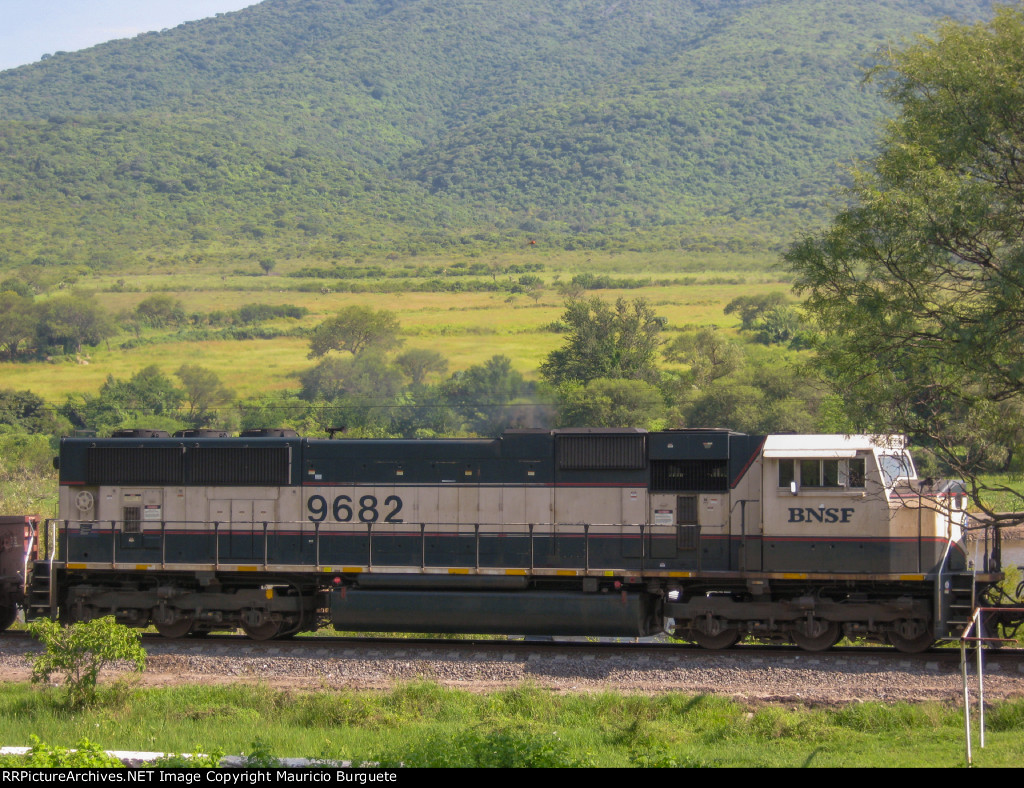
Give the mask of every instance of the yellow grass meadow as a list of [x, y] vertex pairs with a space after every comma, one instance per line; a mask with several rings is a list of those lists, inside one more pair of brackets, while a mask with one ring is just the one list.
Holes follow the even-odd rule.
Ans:
[[[739, 324], [735, 315], [725, 315], [722, 308], [736, 296], [790, 290], [777, 271], [758, 270], [765, 260], [671, 255], [606, 255], [570, 253], [545, 259], [539, 275], [545, 284], [538, 297], [504, 292], [441, 292], [365, 293], [330, 292], [331, 280], [311, 291], [294, 289], [298, 280], [287, 276], [288, 264], [268, 277], [208, 272], [152, 271], [129, 276], [83, 276], [75, 286], [89, 291], [113, 315], [125, 315], [157, 291], [180, 300], [186, 313], [230, 312], [248, 304], [295, 305], [310, 310], [301, 321], [276, 320], [274, 326], [310, 329], [345, 306], [357, 304], [394, 311], [402, 324], [406, 348], [430, 348], [448, 357], [450, 372], [466, 368], [498, 354], [508, 356], [517, 370], [531, 379], [548, 353], [561, 345], [565, 337], [548, 329], [563, 313], [565, 296], [557, 287], [581, 272], [676, 282], [636, 288], [583, 291], [580, 295], [608, 300], [646, 298], [665, 319], [669, 332], [696, 325], [715, 325], [732, 330]], [[216, 371], [223, 382], [241, 397], [298, 388], [297, 374], [311, 366], [306, 339], [296, 336], [248, 340], [195, 340], [179, 338], [174, 332], [143, 331], [144, 344], [121, 348], [135, 337], [128, 330], [77, 356], [27, 363], [0, 363], [0, 387], [34, 392], [55, 404], [70, 394], [96, 393], [107, 377], [126, 378], [152, 363], [169, 375], [184, 364], [196, 364]], [[444, 262], [416, 260], [426, 271]], [[529, 260], [501, 260], [502, 266]], [[383, 280], [358, 280], [370, 286]]]

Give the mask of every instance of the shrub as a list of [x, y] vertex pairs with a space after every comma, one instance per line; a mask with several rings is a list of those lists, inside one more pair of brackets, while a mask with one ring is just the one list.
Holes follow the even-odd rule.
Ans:
[[578, 755], [555, 733], [537, 733], [516, 729], [498, 729], [487, 731], [468, 730], [454, 735], [431, 737], [420, 746], [414, 748], [399, 760], [402, 765], [410, 767], [459, 768], [586, 768], [595, 765], [588, 754]]
[[85, 622], [79, 622], [66, 626], [45, 618], [34, 621], [28, 627], [30, 634], [42, 642], [46, 650], [40, 655], [28, 655], [33, 662], [32, 683], [48, 682], [53, 673], [63, 673], [68, 706], [76, 708], [95, 704], [97, 697], [97, 681], [100, 670], [114, 662], [124, 660], [134, 663], [136, 671], [144, 671], [146, 655], [141, 645], [140, 633], [116, 622], [113, 615]]
[[72, 750], [46, 744], [33, 734], [30, 738], [31, 746], [29, 753], [22, 755], [0, 756], [0, 768], [123, 768], [124, 764], [118, 759], [108, 754], [97, 745], [84, 738], [79, 741]]

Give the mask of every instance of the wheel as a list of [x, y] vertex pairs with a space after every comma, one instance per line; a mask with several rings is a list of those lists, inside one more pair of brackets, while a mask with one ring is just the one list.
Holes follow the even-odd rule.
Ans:
[[176, 639], [181, 638], [187, 635], [193, 626], [193, 619], [190, 617], [182, 617], [170, 623], [160, 623], [154, 622], [154, 625], [160, 635], [169, 639]]
[[934, 643], [935, 639], [931, 625], [919, 620], [903, 620], [895, 622], [893, 629], [887, 632], [887, 638], [890, 644], [903, 653], [919, 653], [925, 651]]
[[828, 622], [817, 619], [811, 622], [811, 630], [817, 633], [812, 635], [805, 630], [795, 629], [791, 632], [791, 639], [800, 649], [810, 652], [819, 652], [828, 650], [840, 640], [842, 633], [840, 624], [836, 622]]
[[268, 620], [260, 624], [254, 626], [243, 623], [242, 627], [248, 637], [253, 640], [264, 641], [275, 638], [281, 632], [281, 626], [279, 622]]
[[7, 606], [5, 605], [0, 607], [0, 632], [5, 630], [16, 620], [18, 611], [15, 605]]
[[708, 650], [722, 650], [730, 648], [737, 643], [740, 637], [738, 629], [732, 628], [725, 628], [716, 634], [712, 635], [693, 629], [686, 631], [686, 638], [695, 642], [701, 647]]

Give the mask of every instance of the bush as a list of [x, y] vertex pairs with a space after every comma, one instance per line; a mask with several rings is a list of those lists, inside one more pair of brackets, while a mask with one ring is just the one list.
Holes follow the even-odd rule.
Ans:
[[54, 475], [52, 461], [54, 451], [47, 436], [40, 434], [29, 434], [18, 428], [0, 424], [0, 481], [11, 481], [27, 477], [51, 479]]
[[118, 759], [108, 754], [97, 745], [84, 738], [79, 741], [72, 750], [45, 744], [32, 734], [30, 751], [25, 755], [14, 755], [0, 756], [0, 768], [123, 768], [124, 764]]
[[48, 682], [53, 673], [63, 673], [68, 705], [74, 708], [95, 705], [97, 698], [97, 681], [100, 670], [116, 661], [125, 660], [134, 663], [136, 671], [145, 669], [146, 654], [141, 645], [140, 633], [116, 622], [112, 615], [86, 622], [79, 622], [66, 626], [45, 618], [34, 621], [28, 627], [30, 634], [44, 644], [46, 650], [41, 654], [28, 656], [33, 662], [32, 683]]

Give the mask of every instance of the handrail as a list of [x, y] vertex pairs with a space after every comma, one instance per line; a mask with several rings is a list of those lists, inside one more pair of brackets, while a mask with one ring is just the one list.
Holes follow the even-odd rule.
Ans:
[[[91, 558], [90, 563], [146, 562], [135, 558], [147, 554], [152, 563], [166, 569], [180, 563], [192, 564], [198, 562], [172, 558], [172, 540], [186, 534], [213, 538], [212, 555], [199, 562], [215, 565], [254, 562], [267, 569], [276, 562], [270, 550], [270, 535], [284, 533], [298, 536], [312, 528], [314, 549], [310, 566], [319, 570], [325, 559], [325, 540], [335, 537], [365, 535], [367, 539], [363, 554], [344, 559], [347, 565], [358, 564], [362, 558], [367, 568], [373, 568], [381, 562], [379, 539], [390, 534], [384, 527], [399, 526], [403, 537], [411, 537], [419, 540], [419, 569], [431, 568], [427, 534], [442, 532], [454, 537], [469, 538], [467, 528], [472, 526], [473, 552], [472, 567], [476, 570], [484, 569], [483, 540], [513, 534], [526, 540], [529, 552], [524, 558], [530, 571], [536, 569], [542, 540], [555, 540], [569, 537], [583, 540], [582, 556], [573, 564], [585, 572], [593, 571], [594, 555], [592, 541], [598, 528], [618, 528], [640, 536], [639, 572], [651, 567], [651, 549], [648, 543], [655, 530], [647, 524], [560, 522], [555, 523], [425, 522], [388, 523], [384, 521], [343, 523], [307, 521], [260, 521], [241, 523], [191, 520], [142, 523], [142, 531], [132, 534], [139, 538], [130, 546], [122, 540], [125, 520], [76, 520], [48, 521], [51, 527], [65, 530], [82, 526], [91, 527], [93, 535], [104, 539], [110, 547], [109, 557], [100, 561]], [[248, 533], [251, 541], [246, 553], [233, 555], [222, 542], [237, 526]], [[262, 550], [255, 538], [262, 530]], [[55, 537], [49, 540], [55, 551], [57, 541]], [[149, 545], [144, 539], [147, 533], [151, 536]], [[155, 545], [151, 538], [158, 535]]]
[[26, 543], [24, 552], [22, 578], [22, 594], [27, 596], [30, 574], [28, 566], [30, 556], [37, 541], [37, 535], [38, 521], [33, 520], [29, 538]]
[[[953, 542], [952, 538], [947, 538], [944, 551], [939, 563], [936, 581], [934, 587], [933, 622], [933, 630], [937, 635], [940, 630], [940, 626], [943, 620], [943, 609], [942, 600], [945, 587], [944, 577], [949, 557]], [[917, 551], [920, 557], [920, 545]], [[972, 605], [974, 601], [972, 591]], [[975, 573], [972, 570], [972, 577]]]
[[[959, 637], [960, 646], [962, 686], [964, 705], [965, 748], [966, 763], [969, 768], [972, 764], [972, 750], [970, 720], [970, 701], [967, 670], [967, 643], [974, 643], [976, 652], [978, 691], [977, 695], [979, 722], [979, 745], [983, 749], [985, 744], [984, 701], [984, 676], [983, 647], [984, 643], [1004, 642], [1014, 642], [1010, 639], [986, 637], [982, 629], [982, 615], [987, 612], [1012, 613], [1024, 613], [1024, 607], [1011, 608], [1005, 607], [996, 608], [986, 607], [976, 607], [971, 618]], [[978, 634], [972, 636], [975, 630]]]

